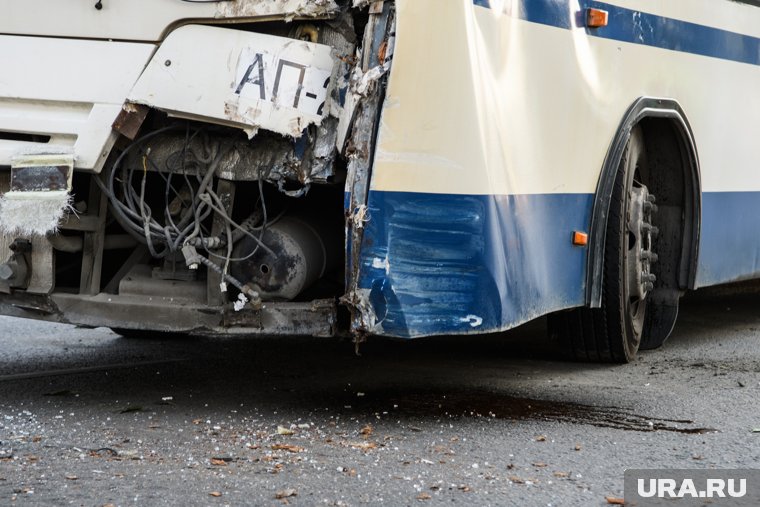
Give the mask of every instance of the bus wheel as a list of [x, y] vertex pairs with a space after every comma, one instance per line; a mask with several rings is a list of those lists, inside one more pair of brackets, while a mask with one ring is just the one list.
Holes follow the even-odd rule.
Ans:
[[653, 288], [656, 277], [651, 272], [651, 264], [657, 261], [657, 256], [652, 250], [652, 238], [659, 232], [652, 224], [652, 215], [657, 209], [654, 198], [643, 183], [643, 176], [648, 174], [643, 134], [640, 128], [634, 128], [617, 172], [615, 184], [611, 198], [606, 232], [602, 305], [597, 309], [582, 308], [551, 315], [549, 321], [550, 333], [565, 345], [575, 359], [585, 361], [617, 362], [624, 363], [634, 359], [639, 348], [644, 327], [648, 295]]

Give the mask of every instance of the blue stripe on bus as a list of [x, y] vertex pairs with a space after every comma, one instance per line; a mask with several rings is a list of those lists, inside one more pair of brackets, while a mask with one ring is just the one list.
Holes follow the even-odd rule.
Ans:
[[[553, 311], [584, 305], [587, 249], [571, 246], [571, 235], [574, 230], [588, 231], [593, 201], [593, 194], [457, 195], [371, 191], [369, 198], [369, 217], [364, 234], [359, 261], [359, 284], [379, 323], [376, 333], [406, 338], [426, 335], [482, 333], [507, 329]], [[703, 193], [703, 209], [697, 285], [704, 286], [760, 277], [760, 192]]]
[[400, 337], [491, 332], [509, 328], [555, 310], [582, 305], [585, 299], [586, 249], [572, 246], [571, 239], [573, 230], [588, 230], [593, 200], [591, 194], [501, 195], [449, 195], [372, 191], [369, 197], [369, 219], [365, 228], [360, 259], [359, 284], [379, 323], [378, 333]]
[[760, 192], [707, 192], [702, 195], [702, 210], [701, 235], [697, 281], [697, 286], [706, 286], [746, 279], [760, 278]]
[[[522, 0], [516, 10], [518, 16], [527, 21], [567, 29], [585, 26], [584, 13], [587, 8], [599, 8], [609, 12], [609, 22], [606, 27], [586, 29], [587, 35], [630, 43], [755, 65], [760, 65], [760, 38], [750, 36], [717, 28], [624, 8], [592, 0], [579, 0], [580, 10], [572, 8], [569, 0]], [[490, 2], [479, 0], [473, 0], [475, 5], [490, 8]]]

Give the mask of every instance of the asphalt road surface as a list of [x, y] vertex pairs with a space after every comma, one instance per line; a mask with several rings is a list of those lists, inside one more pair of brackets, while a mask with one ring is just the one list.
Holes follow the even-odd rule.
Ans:
[[760, 424], [760, 293], [729, 295], [699, 293], [683, 302], [677, 331], [660, 351], [642, 353], [634, 364], [620, 366], [563, 363], [544, 337], [544, 324], [540, 321], [499, 336], [429, 339], [409, 343], [377, 340], [363, 346], [358, 357], [350, 343], [325, 339], [195, 338], [184, 341], [149, 341], [121, 338], [107, 329], [92, 330], [0, 317], [0, 505], [414, 505], [607, 505], [606, 497], [623, 497], [623, 471], [627, 468], [760, 468]]

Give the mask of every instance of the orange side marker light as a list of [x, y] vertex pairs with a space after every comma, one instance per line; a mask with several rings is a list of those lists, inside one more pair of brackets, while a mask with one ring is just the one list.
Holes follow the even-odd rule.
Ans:
[[603, 27], [608, 25], [608, 19], [609, 15], [607, 11], [601, 9], [591, 8], [587, 9], [586, 23], [587, 27], [592, 28], [598, 28]]
[[572, 241], [573, 245], [578, 246], [587, 246], [588, 242], [588, 234], [578, 231], [574, 231]]

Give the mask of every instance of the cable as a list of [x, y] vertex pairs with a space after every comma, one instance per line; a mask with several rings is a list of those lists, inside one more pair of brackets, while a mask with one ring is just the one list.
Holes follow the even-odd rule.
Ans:
[[[142, 151], [143, 171], [140, 194], [138, 195], [132, 183], [135, 170], [134, 166], [127, 168], [123, 163], [127, 155], [136, 147], [140, 147], [148, 140], [160, 134], [177, 128], [176, 125], [160, 129], [140, 138], [124, 150], [112, 167], [108, 179], [108, 187], [100, 186], [109, 197], [117, 219], [126, 231], [142, 243], [148, 245], [152, 255], [161, 258], [179, 249], [188, 237], [193, 237], [199, 235], [202, 222], [213, 212], [209, 209], [201, 210], [202, 206], [193, 206], [193, 213], [187, 212], [177, 224], [168, 219], [169, 225], [164, 226], [155, 221], [145, 201], [145, 188], [148, 164], [158, 172], [167, 185], [165, 196], [171, 191], [178, 195], [177, 189], [171, 185], [171, 180], [164, 176], [162, 168], [151, 160], [149, 150]], [[197, 177], [200, 181], [197, 192], [193, 192], [195, 197], [208, 191], [214, 175], [222, 159], [230, 151], [204, 143], [207, 150], [204, 158], [196, 156], [196, 167], [199, 171], [203, 162], [211, 161], [203, 178]], [[115, 190], [115, 175], [121, 171], [121, 182], [124, 198], [124, 202], [117, 198]], [[159, 251], [153, 244], [155, 240], [165, 243], [167, 247]], [[165, 206], [165, 216], [170, 216]], [[187, 157], [183, 155], [183, 166]], [[186, 144], [182, 151], [186, 154]]]
[[223, 208], [213, 204], [211, 195], [216, 199], [220, 199], [213, 193], [211, 194], [206, 194], [200, 196], [200, 199], [205, 202], [215, 211], [219, 214], [227, 221], [230, 226], [234, 227], [257, 242], [256, 250], [260, 247], [264, 249], [272, 255], [275, 255], [273, 251], [263, 243], [260, 237], [257, 237], [250, 232], [244, 229], [238, 224], [230, 219], [229, 218]]
[[[195, 252], [192, 256], [196, 264], [202, 264], [219, 274], [225, 282], [229, 283], [253, 300], [260, 302], [258, 294], [229, 274], [230, 263], [247, 261], [262, 250], [275, 257], [275, 252], [263, 242], [266, 230], [285, 215], [287, 207], [270, 221], [261, 169], [258, 175], [258, 199], [254, 205], [254, 212], [241, 224], [236, 223], [214, 187], [214, 179], [219, 167], [235, 147], [234, 143], [209, 136], [206, 129], [193, 129], [187, 124], [168, 126], [146, 134], [127, 146], [102, 178], [96, 178], [97, 184], [109, 199], [114, 218], [128, 234], [147, 247], [152, 257], [160, 259], [181, 250], [187, 260], [186, 247]], [[161, 163], [151, 157], [151, 147], [146, 144], [158, 136], [180, 129], [185, 130], [180, 149], [168, 154]], [[234, 245], [247, 235], [257, 244], [246, 257], [233, 257]], [[224, 229], [220, 235], [211, 238], [206, 223], [212, 215], [223, 221]], [[157, 174], [165, 186], [161, 194], [151, 193], [150, 173]], [[161, 201], [163, 216], [151, 206], [154, 194]], [[177, 173], [181, 173], [184, 186], [176, 187]], [[172, 214], [171, 205], [178, 201], [180, 211]], [[208, 255], [202, 255], [193, 249], [202, 248]], [[225, 247], [225, 254], [212, 251]], [[162, 223], [155, 218], [162, 217]]]
[[260, 295], [250, 287], [241, 283], [241, 282], [232, 276], [222, 271], [223, 270], [219, 266], [200, 254], [196, 253], [192, 260], [196, 261], [204, 265], [208, 268], [218, 273], [223, 279], [237, 288], [242, 293], [251, 298], [251, 302], [255, 305], [261, 304]]

